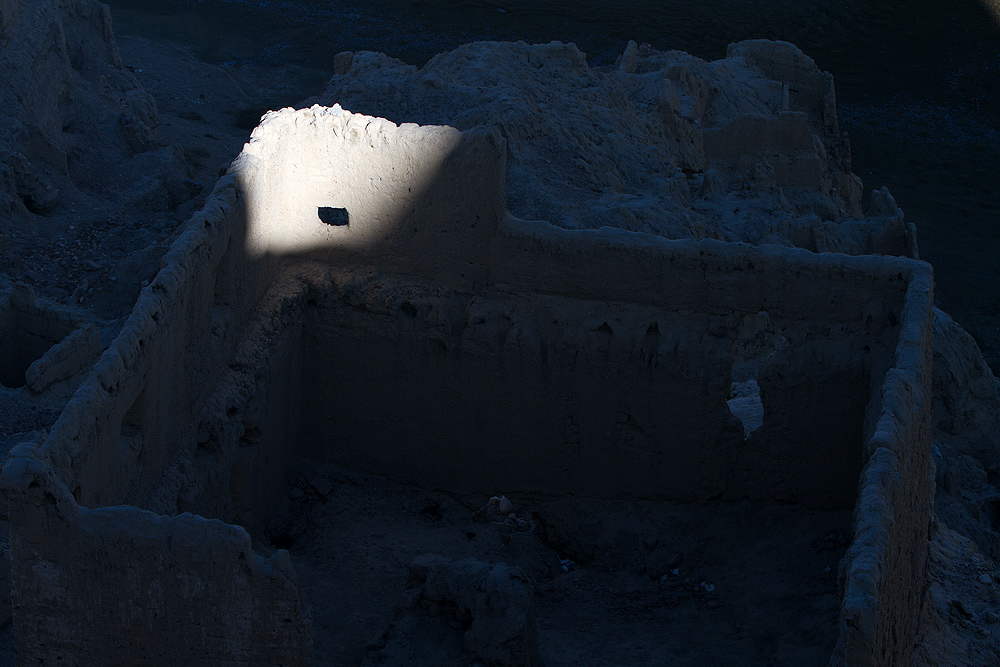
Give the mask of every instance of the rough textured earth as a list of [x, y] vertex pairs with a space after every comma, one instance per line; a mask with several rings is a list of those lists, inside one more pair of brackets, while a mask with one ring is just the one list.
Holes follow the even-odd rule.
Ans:
[[[427, 595], [427, 584], [413, 574], [413, 562], [428, 554], [447, 553], [454, 561], [439, 567], [444, 573], [482, 570], [476, 563], [505, 563], [521, 572], [500, 571], [513, 581], [516, 605], [501, 605], [525, 612], [528, 605], [516, 586], [527, 587], [526, 574], [534, 590], [532, 611], [538, 625], [538, 657], [544, 665], [660, 665], [664, 664], [825, 665], [836, 638], [834, 623], [838, 612], [837, 565], [845, 550], [851, 515], [844, 512], [811, 512], [783, 503], [708, 503], [695, 507], [667, 502], [560, 501], [542, 504], [513, 498], [516, 512], [535, 518], [533, 528], [502, 522], [454, 497], [315, 462], [304, 462], [304, 470], [289, 483], [292, 522], [279, 541], [291, 554], [302, 587], [313, 603], [314, 665], [385, 664], [439, 665], [508, 664], [502, 657], [487, 658], [481, 650], [468, 651], [466, 636], [474, 617], [441, 600], [470, 595], [476, 586], [453, 584], [459, 577], [451, 573], [452, 593]], [[517, 616], [501, 628], [524, 628]]]
[[[508, 141], [508, 207], [523, 219], [540, 219], [571, 228], [614, 226], [676, 238], [705, 238], [806, 247], [818, 251], [868, 252], [868, 229], [860, 229], [862, 184], [851, 172], [849, 145], [839, 131], [832, 78], [791, 44], [761, 40], [733, 45], [724, 60], [708, 62], [682, 52], [660, 52], [631, 43], [615, 67], [591, 67], [575, 45], [479, 42], [437, 56], [420, 69], [378, 53], [341, 53], [335, 60], [335, 74], [317, 100], [402, 123], [447, 124], [463, 129], [479, 125], [495, 127]], [[902, 218], [890, 197], [869, 212], [877, 217]]]
[[939, 439], [949, 443], [964, 454], [972, 455], [982, 463], [995, 479], [1000, 472], [1000, 396], [997, 379], [983, 359], [975, 342], [947, 313], [935, 309], [934, 330], [934, 412]]
[[[21, 282], [30, 289], [32, 302], [52, 317], [94, 324], [105, 347], [113, 340], [141, 290], [160, 268], [160, 257], [242, 147], [259, 115], [253, 110], [282, 92], [282, 73], [275, 68], [242, 69], [200, 62], [187, 47], [134, 37], [114, 38], [107, 11], [94, 1], [21, 3], [11, 0], [0, 7], [3, 20], [0, 79], [18, 84], [0, 87], [0, 293]], [[81, 379], [78, 375], [42, 393], [17, 389], [23, 381], [0, 380], [0, 448], [9, 449], [19, 437], [50, 427]], [[138, 152], [127, 141], [128, 119], [140, 113], [146, 119]], [[31, 192], [48, 192], [49, 206], [38, 208]], [[33, 109], [53, 107], [48, 114], [38, 115]], [[21, 84], [28, 94], [15, 94]]]
[[62, 302], [87, 302], [104, 317], [124, 315], [136, 299], [138, 282], [115, 280], [117, 271], [155, 270], [164, 247], [165, 224], [174, 225], [193, 210], [194, 202], [181, 209], [199, 190], [184, 162], [182, 147], [159, 142], [156, 131], [160, 121], [156, 104], [124, 64], [115, 43], [108, 8], [88, 0], [57, 2], [5, 2], [0, 9], [3, 48], [0, 52], [0, 72], [5, 84], [0, 90], [0, 207], [4, 222], [0, 235], [0, 251], [8, 273], [27, 280]]
[[[860, 216], [860, 185], [851, 177], [849, 148], [839, 140], [833, 96], [809, 59], [787, 46], [777, 46], [791, 69], [807, 73], [823, 104], [806, 108], [806, 124], [780, 125], [794, 106], [744, 48], [713, 64], [684, 54], [629, 47], [614, 68], [592, 68], [575, 46], [469, 44], [418, 69], [376, 53], [345, 54], [330, 65], [336, 73], [317, 99], [402, 122], [492, 125], [509, 139], [508, 203], [515, 214], [578, 228], [610, 225], [661, 234], [853, 251], [868, 247], [872, 220], [898, 234], [906, 230], [889, 194], [879, 195], [866, 223]], [[836, 564], [843, 551], [844, 517], [815, 517], [767, 506], [705, 507], [705, 523], [650, 537], [649, 511], [671, 513], [667, 507], [557, 506], [533, 508], [537, 530], [475, 521], [474, 509], [450, 498], [341, 470], [293, 479], [289, 489], [298, 509], [286, 535], [305, 591], [314, 604], [317, 664], [360, 664], [368, 651], [401, 651], [400, 632], [386, 636], [412, 560], [428, 552], [520, 567], [533, 583], [540, 655], [546, 664], [659, 664], [664, 653], [723, 663], [732, 655], [746, 656], [746, 664], [806, 664], [822, 652], [824, 617], [836, 608]], [[114, 39], [107, 9], [92, 0], [0, 0], [0, 261], [0, 292], [18, 282], [30, 285], [34, 304], [54, 317], [92, 324], [106, 347], [180, 225], [196, 209], [221, 169], [237, 154], [260, 103], [282, 96], [280, 69], [206, 64], [182, 46], [133, 37]], [[943, 312], [935, 320], [935, 400], [938, 528], [932, 540], [925, 634], [917, 655], [919, 665], [990, 665], [999, 662], [1000, 440], [998, 385], [972, 339]], [[51, 426], [84, 371], [70, 354], [61, 375], [43, 387], [0, 388], [0, 444], [7, 446]], [[413, 661], [468, 664], [460, 631], [468, 619], [408, 611], [401, 621], [422, 639], [409, 647]], [[750, 112], [796, 135], [761, 147], [760, 159], [739, 165], [713, 149], [711, 137], [735, 111]], [[768, 590], [766, 614], [752, 613], [749, 598]], [[0, 665], [12, 660], [8, 621]], [[81, 350], [94, 346], [94, 329], [86, 329]]]

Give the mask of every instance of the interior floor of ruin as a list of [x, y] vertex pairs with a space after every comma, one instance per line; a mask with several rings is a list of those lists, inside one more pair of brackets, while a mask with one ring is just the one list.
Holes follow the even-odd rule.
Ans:
[[[539, 631], [539, 659], [548, 667], [567, 665], [826, 665], [835, 642], [839, 603], [836, 569], [845, 552], [852, 511], [814, 511], [786, 503], [741, 501], [682, 504], [673, 502], [564, 499], [552, 502], [524, 502], [520, 514], [531, 516], [532, 527], [521, 529], [477, 516], [476, 508], [489, 498], [456, 498], [341, 467], [303, 460], [289, 483], [290, 524], [274, 542], [288, 549], [303, 591], [313, 609], [313, 665], [387, 664], [374, 659], [375, 639], [394, 618], [397, 602], [407, 586], [407, 565], [422, 553], [520, 566], [534, 582], [534, 609]], [[462, 650], [462, 629], [445, 617], [414, 608], [409, 619], [408, 665], [476, 665]]]

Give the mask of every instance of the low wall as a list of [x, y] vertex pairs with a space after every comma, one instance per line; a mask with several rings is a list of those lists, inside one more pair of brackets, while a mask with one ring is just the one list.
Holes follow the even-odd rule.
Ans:
[[233, 177], [226, 177], [165, 256], [163, 269], [144, 291], [124, 327], [67, 406], [45, 442], [17, 446], [0, 479], [10, 505], [10, 544], [15, 646], [19, 662], [70, 660], [77, 664], [304, 664], [311, 644], [308, 611], [302, 606], [286, 552], [266, 559], [254, 553], [245, 528], [186, 515], [167, 517], [185, 509], [225, 520], [245, 519], [247, 527], [262, 527], [281, 493], [296, 414], [275, 400], [276, 414], [260, 407], [298, 382], [294, 373], [266, 372], [267, 364], [298, 363], [298, 318], [281, 318], [297, 295], [276, 281], [278, 263], [262, 257], [251, 261], [244, 249], [244, 202]]
[[5, 490], [17, 499], [10, 512], [16, 654], [18, 664], [137, 665], [211, 665], [304, 664], [309, 649], [309, 623], [304, 623], [299, 594], [287, 552], [280, 551], [267, 560], [253, 553], [250, 538], [242, 528], [188, 514], [168, 518], [128, 506], [87, 509], [78, 505], [51, 473], [37, 474], [47, 466], [29, 446], [16, 448], [4, 469]]
[[873, 394], [869, 410], [872, 425], [867, 429], [864, 453], [866, 461], [861, 477], [855, 516], [852, 542], [840, 566], [841, 587], [844, 592], [838, 642], [831, 662], [831, 666], [876, 665], [911, 665], [910, 656], [918, 638], [919, 614], [923, 599], [934, 492], [930, 445], [931, 441], [933, 281], [928, 270], [915, 275], [909, 285], [901, 317], [902, 325], [895, 352], [893, 367], [886, 372], [881, 386]]
[[[901, 664], [914, 643], [930, 509], [928, 399], [931, 280], [929, 266], [907, 259], [841, 256], [710, 241], [675, 241], [617, 230], [571, 231], [511, 218], [503, 207], [504, 142], [488, 131], [396, 125], [340, 110], [316, 108], [269, 114], [211, 199], [165, 256], [164, 269], [143, 293], [131, 317], [43, 444], [21, 446], [0, 479], [11, 504], [15, 639], [19, 656], [70, 655], [83, 663], [131, 664], [156, 647], [179, 641], [172, 627], [200, 648], [203, 664], [300, 664], [308, 650], [308, 620], [281, 551], [268, 560], [251, 553], [244, 529], [175, 513], [187, 511], [241, 524], [263, 534], [281, 501], [285, 464], [298, 452], [466, 493], [518, 489], [539, 494], [694, 498], [775, 498], [820, 507], [850, 507], [862, 482], [853, 546], [843, 567], [846, 594], [836, 660], [862, 665]], [[726, 403], [736, 364], [754, 368], [764, 407], [764, 424], [747, 439]], [[771, 342], [749, 366], [742, 331], [748, 318], [769, 322]], [[101, 591], [117, 586], [124, 570], [128, 583], [110, 621], [91, 614]], [[129, 578], [182, 585], [159, 605], [138, 602], [151, 593]], [[111, 641], [98, 623], [125, 632], [137, 624], [151, 629], [130, 646]], [[223, 639], [249, 634], [248, 651], [232, 659]], [[188, 622], [191, 606], [236, 610]]]
[[160, 484], [163, 474], [195, 434], [206, 399], [226, 369], [225, 361], [233, 354], [263, 294], [276, 276], [276, 267], [242, 259], [242, 202], [231, 178], [222, 180], [203, 211], [193, 217], [187, 228], [163, 258], [163, 268], [142, 294], [118, 337], [110, 345], [56, 423], [43, 450], [76, 500], [86, 506], [104, 506], [128, 503], [143, 506]]

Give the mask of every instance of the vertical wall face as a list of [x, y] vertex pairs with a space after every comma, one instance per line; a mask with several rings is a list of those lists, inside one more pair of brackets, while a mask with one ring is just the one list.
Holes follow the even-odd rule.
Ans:
[[741, 314], [701, 314], [644, 306], [535, 295], [471, 295], [376, 276], [332, 275], [322, 298], [310, 309], [306, 329], [302, 445], [307, 456], [335, 461], [414, 482], [480, 494], [501, 490], [540, 495], [663, 497], [684, 501], [710, 497], [780, 499], [821, 507], [853, 507], [861, 463], [862, 426], [868, 391], [870, 358], [861, 351], [864, 343], [886, 346], [876, 331], [868, 336], [841, 325], [832, 341], [828, 332], [797, 321], [786, 324], [790, 345], [765, 363], [760, 374], [765, 413], [763, 426], [744, 443], [743, 428], [726, 406], [733, 374], [735, 334]]
[[441, 292], [428, 286], [402, 285], [381, 278], [364, 283], [334, 281], [309, 318], [301, 441], [308, 454], [424, 484], [489, 495], [501, 489], [526, 494], [695, 498], [719, 494], [723, 480], [717, 462], [739, 434], [725, 402], [729, 389], [727, 340], [716, 336], [724, 322], [657, 309], [528, 295], [484, 297]]
[[287, 496], [286, 474], [295, 458], [294, 444], [298, 434], [302, 360], [300, 345], [302, 333], [297, 327], [289, 331], [286, 340], [269, 355], [267, 368], [259, 386], [241, 414], [234, 415], [231, 421], [237, 421], [241, 430], [230, 470], [228, 488], [220, 489], [215, 498], [228, 498], [232, 504], [231, 511], [217, 513], [245, 527], [255, 535], [267, 535], [272, 528], [272, 520]]
[[197, 429], [197, 442], [181, 459], [156, 492], [156, 504], [164, 511], [187, 511], [235, 522], [251, 531], [258, 538], [266, 538], [285, 500], [285, 475], [296, 453], [293, 444], [297, 438], [302, 362], [302, 334], [301, 315], [306, 289], [299, 281], [278, 279], [256, 308], [257, 319], [247, 330], [210, 396], [204, 401]]
[[764, 487], [766, 494], [758, 492], [751, 496], [802, 499], [812, 506], [850, 508], [856, 501], [858, 475], [862, 466], [863, 424], [869, 389], [873, 354], [864, 352], [866, 346], [887, 352], [884, 342], [853, 327], [839, 326], [834, 333], [798, 324], [798, 330], [792, 327], [784, 329], [790, 339], [785, 347], [768, 360], [757, 375], [764, 412], [763, 425], [749, 435], [738, 455], [740, 475], [746, 476], [749, 488]]
[[504, 216], [504, 147], [500, 140], [477, 128], [463, 134], [450, 127], [395, 126], [390, 121], [353, 114], [336, 106], [268, 114], [233, 167], [242, 190], [247, 193], [246, 252], [252, 257], [311, 258], [333, 266], [362, 265], [376, 267], [383, 273], [414, 276], [448, 285], [482, 285], [486, 280], [498, 225]]

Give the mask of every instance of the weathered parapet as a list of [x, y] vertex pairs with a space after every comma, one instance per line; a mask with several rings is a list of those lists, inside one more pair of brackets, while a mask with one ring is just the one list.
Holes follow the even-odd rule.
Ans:
[[838, 642], [831, 663], [831, 667], [908, 665], [919, 627], [933, 504], [933, 470], [930, 453], [931, 441], [933, 280], [929, 269], [913, 271], [901, 315], [901, 326], [893, 367], [888, 371], [869, 408], [876, 411], [864, 448], [866, 463], [860, 480], [852, 543], [839, 569], [844, 593]]
[[824, 323], [865, 321], [873, 305], [886, 312], [900, 307], [914, 262], [900, 258], [819, 254], [799, 249], [704, 240], [674, 240], [612, 228], [571, 232], [542, 222], [526, 222], [507, 217], [497, 232], [505, 240], [494, 246], [492, 281], [499, 287], [513, 291], [530, 289], [567, 295], [585, 295], [595, 300], [651, 304], [682, 310], [756, 312], [764, 309], [782, 319]]
[[118, 337], [113, 341], [57, 422], [42, 449], [78, 502], [88, 507], [127, 503], [142, 506], [159, 485], [163, 474], [188, 443], [193, 443], [204, 401], [226, 368], [218, 362], [232, 356], [260, 299], [276, 272], [264, 262], [248, 262], [243, 251], [242, 202], [231, 178], [222, 181], [202, 212], [196, 214], [163, 259], [163, 268], [142, 294]]
[[[306, 257], [334, 266], [375, 265], [382, 273], [413, 276], [472, 291], [489, 287], [585, 294], [587, 298], [657, 304], [685, 308], [711, 308], [720, 302], [743, 310], [784, 308], [801, 320], [827, 319], [832, 312], [858, 314], [872, 298], [888, 303], [900, 300], [908, 264], [904, 259], [822, 255], [789, 248], [688, 240], [673, 241], [610, 227], [574, 232], [542, 222], [517, 220], [506, 213], [504, 202], [505, 142], [499, 135], [477, 127], [462, 133], [450, 127], [400, 125], [333, 107], [315, 107], [296, 111], [289, 109], [267, 114], [232, 169], [248, 204], [247, 252], [261, 256]], [[818, 298], [803, 298], [805, 287], [807, 276], [819, 276], [826, 292]]]
[[0, 479], [11, 506], [11, 555], [17, 664], [134, 665], [302, 665], [307, 661], [310, 629], [287, 552], [279, 551], [266, 560], [253, 552], [250, 537], [242, 528], [188, 514], [167, 517], [124, 505], [92, 509], [79, 506], [34, 446], [20, 446], [13, 451]]

